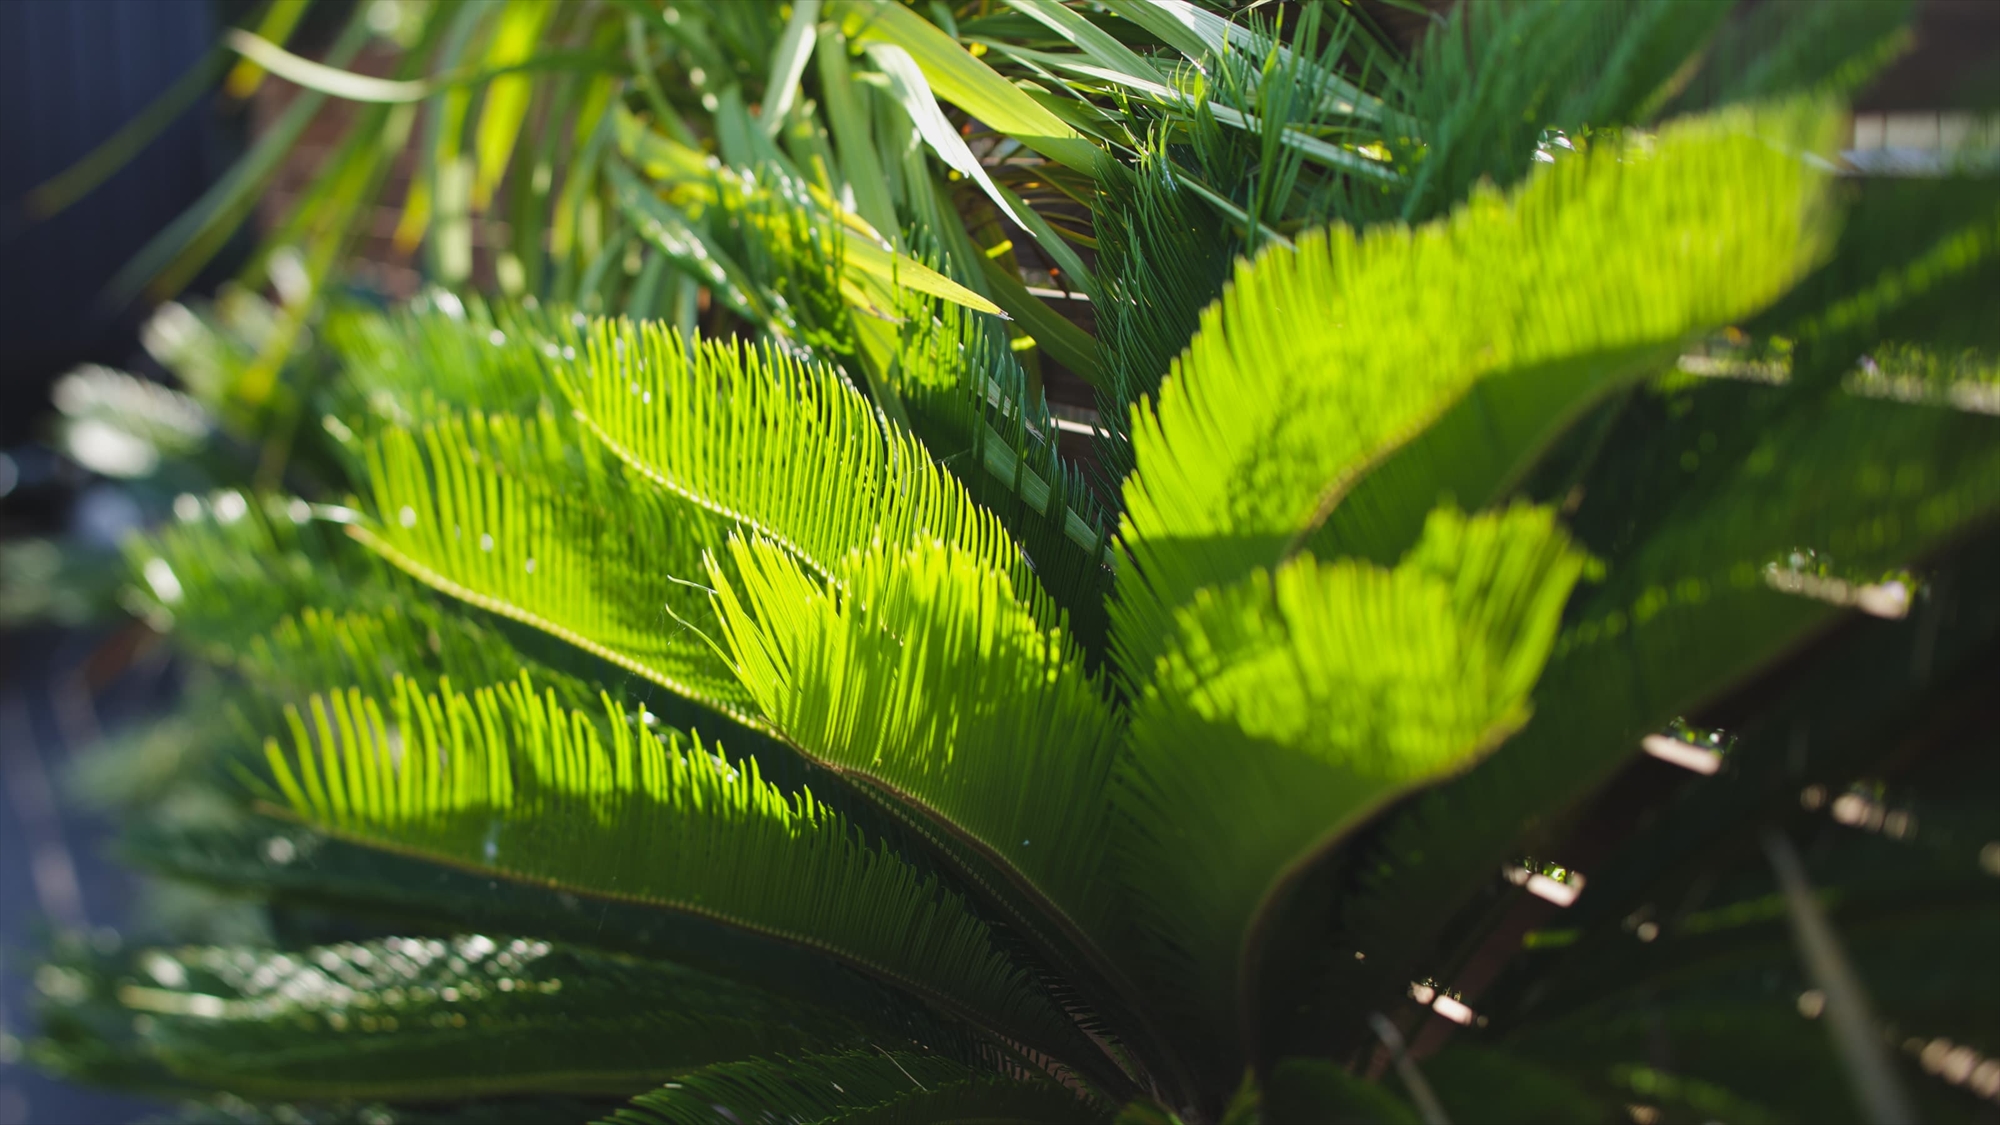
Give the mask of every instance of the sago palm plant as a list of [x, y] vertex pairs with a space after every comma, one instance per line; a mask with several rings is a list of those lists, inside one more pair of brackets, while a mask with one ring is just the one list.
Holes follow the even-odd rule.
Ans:
[[[1007, 5], [467, 6], [411, 33], [527, 59], [552, 26], [635, 53], [586, 126], [578, 215], [607, 200], [626, 218], [578, 275], [489, 303], [439, 290], [399, 312], [321, 307], [314, 284], [274, 311], [239, 293], [233, 315], [169, 311], [152, 338], [226, 434], [213, 456], [262, 487], [179, 497], [172, 525], [134, 544], [130, 608], [215, 668], [174, 730], [97, 765], [135, 811], [127, 851], [153, 871], [261, 903], [254, 941], [60, 947], [43, 972], [46, 1065], [193, 1100], [189, 1114], [229, 1120], [1011, 1121], [1980, 1119], [2000, 1093], [1992, 1016], [1964, 996], [1991, 979], [1993, 728], [1982, 702], [2000, 632], [1991, 519], [2000, 501], [1990, 356], [2000, 200], [1979, 177], [1868, 184], [1835, 174], [1839, 99], [1884, 53], [1897, 25], [1871, 5], [1740, 27], [1717, 5], [1471, 6], [1434, 30], [1411, 65], [1337, 8], [1239, 24], [1184, 3]], [[739, 64], [691, 129], [650, 38], [773, 63], [754, 114]], [[1093, 469], [1065, 457], [1040, 359], [1096, 384]], [[263, 46], [250, 57], [339, 93], [451, 98], [455, 79], [379, 86]], [[1024, 266], [1089, 297], [1096, 336], [1051, 309], [1068, 298]], [[475, 197], [510, 159], [480, 121]], [[482, 112], [526, 120], [527, 91], [491, 82]], [[572, 234], [552, 234], [542, 269], [574, 265]]]

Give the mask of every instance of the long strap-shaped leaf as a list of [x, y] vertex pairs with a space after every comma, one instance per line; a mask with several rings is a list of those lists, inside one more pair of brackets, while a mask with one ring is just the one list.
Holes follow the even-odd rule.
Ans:
[[377, 701], [354, 690], [314, 698], [309, 714], [290, 710], [290, 746], [271, 738], [264, 749], [275, 797], [299, 820], [358, 841], [591, 897], [656, 906], [812, 949], [909, 992], [990, 1032], [1045, 1048], [1071, 1048], [1075, 1036], [1065, 1019], [993, 945], [987, 929], [958, 897], [879, 846], [872, 847], [807, 792], [788, 797], [762, 780], [753, 758], [730, 763], [711, 748], [671, 733], [664, 740], [606, 699], [602, 717], [568, 710], [526, 679], [464, 695], [445, 684], [428, 693], [404, 679], [394, 700]]
[[1114, 842], [1141, 933], [1150, 936], [1146, 967], [1159, 996], [1168, 997], [1187, 1055], [1210, 1063], [1221, 1082], [1240, 1070], [1257, 983], [1260, 928], [1304, 867], [1392, 798], [1468, 765], [1526, 722], [1527, 700], [1554, 638], [1561, 608], [1585, 564], [1547, 510], [1523, 507], [1468, 519], [1448, 509], [1435, 513], [1420, 544], [1393, 570], [1349, 560], [1326, 565], [1307, 555], [1219, 590], [1205, 591], [1177, 614], [1178, 637], [1134, 714], [1129, 745], [1119, 764], [1120, 833]]
[[[1254, 57], [1275, 55], [1278, 63], [1292, 65], [1293, 50], [1252, 28], [1237, 25], [1186, 0], [1107, 0], [1104, 8], [1140, 26], [1183, 54], [1189, 61], [1201, 66], [1209, 65], [1213, 58], [1230, 50], [1245, 51]], [[1348, 81], [1314, 66], [1316, 83], [1333, 109], [1369, 120], [1382, 115], [1382, 102]]]
[[[793, 179], [776, 167], [767, 170], [781, 179], [775, 184], [715, 162], [698, 151], [657, 133], [621, 107], [613, 118], [619, 150], [657, 183], [659, 189], [675, 207], [692, 211], [718, 206], [756, 226], [774, 255], [810, 252], [814, 247], [792, 245], [788, 232], [766, 212], [789, 210], [805, 212], [840, 238], [842, 279], [861, 311], [884, 316], [896, 305], [896, 288], [908, 288], [991, 314], [1005, 315], [998, 306], [909, 256], [886, 247], [884, 235], [815, 184]], [[651, 197], [626, 201], [649, 238], [659, 242], [659, 231], [647, 229], [648, 216], [658, 217]], [[636, 188], [637, 182], [627, 177], [620, 194]]]
[[956, 105], [995, 130], [1019, 139], [1024, 145], [1072, 169], [1115, 183], [1123, 170], [1113, 160], [1065, 122], [954, 41], [950, 35], [901, 4], [879, 0], [841, 0], [830, 8], [850, 39], [896, 46], [908, 52], [937, 96]]
[[139, 1020], [141, 1041], [179, 1075], [242, 1095], [285, 1100], [377, 1099], [430, 1101], [537, 1092], [629, 1094], [695, 1068], [769, 1053], [836, 1049], [865, 1043], [863, 1030], [843, 1018], [684, 967], [603, 955], [537, 940], [466, 934], [449, 938], [398, 938], [293, 951], [216, 946], [150, 950], [137, 956], [138, 973], [117, 988], [117, 999]]
[[1126, 483], [1125, 543], [1135, 567], [1120, 567], [1117, 636], [1129, 674], [1142, 679], [1172, 630], [1170, 612], [1200, 588], [1276, 564], [1332, 511], [1373, 464], [1416, 437], [1486, 380], [1517, 378], [1528, 385], [1480, 400], [1495, 406], [1475, 454], [1437, 454], [1392, 497], [1396, 517], [1411, 531], [1444, 492], [1482, 503], [1523, 455], [1541, 446], [1570, 413], [1621, 378], [1644, 373], [1646, 357], [1694, 332], [1752, 312], [1775, 297], [1812, 262], [1821, 242], [1816, 215], [1821, 179], [1797, 151], [1820, 141], [1830, 117], [1809, 105], [1760, 114], [1725, 112], [1549, 169], [1510, 199], [1482, 193], [1451, 217], [1413, 230], [1379, 228], [1359, 237], [1343, 227], [1301, 238], [1297, 250], [1272, 250], [1239, 270], [1231, 290], [1210, 310], [1152, 406], [1136, 410], [1132, 438], [1139, 470]]

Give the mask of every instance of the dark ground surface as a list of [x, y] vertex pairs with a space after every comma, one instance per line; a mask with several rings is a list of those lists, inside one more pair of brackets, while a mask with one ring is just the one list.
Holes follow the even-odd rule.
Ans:
[[167, 1110], [164, 1105], [78, 1088], [52, 1079], [27, 1066], [19, 1053], [32, 1031], [33, 965], [50, 926], [108, 937], [128, 926], [133, 879], [107, 855], [116, 826], [61, 800], [61, 787], [71, 763], [107, 730], [144, 720], [162, 710], [174, 694], [172, 671], [159, 654], [134, 664], [117, 655], [123, 647], [109, 630], [38, 628], [0, 633], [0, 1125], [59, 1125], [131, 1121]]

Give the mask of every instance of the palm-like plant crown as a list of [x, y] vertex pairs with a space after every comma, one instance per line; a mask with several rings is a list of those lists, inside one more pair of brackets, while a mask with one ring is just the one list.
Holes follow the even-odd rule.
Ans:
[[[135, 829], [133, 853], [163, 873], [240, 893], [396, 920], [272, 947], [177, 946], [58, 962], [43, 1058], [79, 1073], [321, 1110], [486, 1120], [600, 1113], [621, 1121], [1352, 1119], [1798, 1113], [1847, 1104], [1732, 1065], [1727, 1045], [1774, 1041], [1852, 1075], [1867, 1106], [1903, 1105], [1911, 1080], [1869, 1035], [1829, 1041], [1781, 996], [1783, 1026], [1731, 996], [1743, 973], [1787, 974], [1841, 1027], [1874, 1020], [1840, 943], [1775, 937], [1825, 923], [1790, 843], [1771, 838], [1778, 879], [1719, 868], [1741, 831], [1884, 769], [1885, 734], [1978, 673], [1997, 622], [1981, 527], [2000, 503], [2000, 442], [1943, 350], [1987, 344], [1976, 309], [2000, 231], [1984, 181], [1843, 185], [1832, 170], [1840, 97], [1880, 59], [1901, 17], [1873, 4], [1727, 24], [1719, 4], [1469, 6], [1432, 32], [1413, 70], [1358, 15], [1315, 7], [1260, 26], [1173, 1], [555, 7], [521, 0], [396, 23], [412, 71], [394, 82], [329, 71], [239, 33], [248, 56], [298, 81], [397, 108], [429, 97], [430, 154], [401, 215], [447, 282], [467, 279], [466, 216], [508, 201], [528, 238], [500, 255], [503, 302], [434, 295], [389, 315], [335, 305], [318, 324], [337, 376], [289, 361], [348, 233], [300, 211], [310, 283], [266, 323], [176, 311], [156, 341], [224, 426], [263, 441], [256, 493], [183, 498], [177, 524], [133, 546], [135, 607], [222, 669], [233, 719], [198, 728], [218, 768], [183, 784], [237, 798], [228, 812], [158, 809]], [[1580, 813], [1614, 773], [1673, 785], [1642, 746], [1715, 772], [1616, 833]], [[1072, 467], [1042, 386], [1068, 372], [1096, 388], [1095, 470]], [[1796, 671], [1739, 709], [1732, 753], [1683, 721], [1781, 665]], [[360, 208], [387, 165], [363, 137], [316, 203]], [[1915, 617], [1827, 635], [1828, 627], [1917, 585]], [[1875, 998], [1909, 1036], [1943, 1025], [1915, 992]], [[1926, 1113], [1960, 1114], [1978, 1064], [1917, 1096]], [[169, 280], [203, 249], [193, 224], [153, 255]], [[1024, 267], [1089, 298], [1094, 337]], [[1425, 1011], [1475, 1027], [1437, 1054], [1438, 1023], [1404, 1053]], [[1524, 914], [1527, 884], [1576, 913], [1569, 928]], [[1916, 646], [1923, 674], [1856, 693]], [[1659, 1027], [1719, 1042], [1662, 1060]], [[1809, 760], [1792, 750], [1802, 725], [1839, 731]], [[1668, 925], [1678, 961], [1633, 967]], [[1595, 849], [1589, 898], [1562, 848]], [[1867, 946], [1886, 978], [1914, 946]], [[1888, 890], [1863, 864], [1843, 903]], [[1974, 869], [1926, 875], [1946, 902]], [[1714, 904], [1661, 914], [1695, 882]], [[1980, 769], [1942, 753], [1916, 776]], [[1952, 623], [1924, 614], [1955, 580]]]

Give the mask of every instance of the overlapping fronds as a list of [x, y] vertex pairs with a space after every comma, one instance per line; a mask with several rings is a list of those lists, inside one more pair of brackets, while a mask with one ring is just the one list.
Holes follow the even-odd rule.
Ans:
[[391, 424], [412, 425], [434, 420], [454, 409], [513, 413], [532, 417], [543, 400], [555, 394], [543, 373], [543, 366], [567, 345], [559, 325], [518, 306], [497, 308], [475, 297], [463, 299], [445, 290], [434, 290], [394, 313], [343, 307], [330, 315], [325, 329], [329, 345], [343, 364], [345, 377], [335, 387], [350, 416], [365, 413]]
[[961, 548], [933, 541], [901, 546], [878, 544], [845, 557], [824, 580], [768, 540], [732, 541], [733, 578], [719, 565], [712, 569], [724, 635], [738, 675], [775, 727], [807, 755], [921, 806], [945, 834], [957, 835], [1008, 867], [1076, 930], [1107, 908], [1101, 885], [1105, 791], [1120, 724], [1072, 643], [1014, 595], [1007, 576]]
[[1157, 394], [1161, 382], [1198, 328], [1202, 311], [1221, 292], [1243, 241], [1211, 223], [1202, 206], [1164, 158], [1156, 158], [1142, 165], [1129, 193], [1099, 200], [1097, 222], [1102, 297], [1094, 308], [1107, 359], [1105, 385], [1099, 396], [1100, 413], [1107, 423], [1097, 443], [1102, 475], [1112, 484], [1120, 483], [1133, 467], [1127, 427], [1134, 405]]
[[1989, 180], [1964, 174], [1928, 179], [1869, 179], [1856, 185], [1838, 244], [1830, 258], [1752, 325], [1752, 330], [1794, 337], [1793, 375], [1803, 382], [1826, 387], [1848, 374], [1857, 358], [1885, 339], [1948, 349], [2000, 346], [2000, 334], [1987, 314], [1994, 285], [2000, 282], [2000, 202]]
[[[1358, 214], [1416, 221], [1443, 214], [1484, 180], [1506, 188], [1529, 174], [1536, 162], [1565, 159], [1571, 145], [1624, 128], [1649, 126], [1659, 115], [1808, 92], [1851, 94], [1900, 49], [1909, 7], [1895, 0], [1837, 0], [1811, 5], [1781, 5], [1732, 14], [1730, 4], [1696, 0], [1517, 3], [1504, 1], [1461, 6], [1428, 29], [1412, 67], [1392, 66], [1384, 103], [1382, 143], [1407, 180], [1398, 193], [1352, 193], [1346, 208]], [[1536, 59], [1534, 66], [1518, 65], [1524, 51]]]
[[[1398, 215], [1406, 222], [1443, 214], [1484, 178], [1504, 186], [1518, 181], [1531, 170], [1539, 135], [1547, 128], [1608, 127], [1634, 123], [1677, 91], [1671, 85], [1688, 62], [1729, 13], [1728, 5], [1692, 0], [1645, 3], [1612, 0], [1608, 2], [1479, 4], [1464, 7], [1449, 21], [1433, 25], [1420, 48], [1420, 64], [1400, 75], [1391, 98], [1391, 143], [1411, 157], [1411, 183], [1399, 201]], [[1536, 66], [1517, 66], [1515, 55], [1530, 43], [1539, 61]]]
[[994, 513], [1020, 545], [1042, 586], [1067, 612], [1073, 627], [1092, 644], [1104, 628], [1104, 603], [1109, 590], [1110, 517], [1102, 511], [1080, 471], [1063, 458], [1058, 447], [1057, 426], [1040, 391], [1031, 392], [1026, 374], [990, 325], [947, 303], [907, 306], [894, 371], [894, 386], [914, 429], [938, 462], [950, 470], [977, 501]]
[[125, 550], [136, 579], [128, 594], [133, 606], [163, 630], [171, 628], [191, 646], [227, 661], [243, 645], [303, 605], [367, 606], [390, 597], [378, 565], [348, 544], [339, 526], [353, 515], [343, 509], [317, 508], [301, 499], [272, 496], [249, 498], [239, 491], [225, 489], [204, 500], [188, 493], [177, 502], [178, 522], [128, 541]]
[[856, 973], [832, 971], [819, 948], [761, 941], [700, 915], [674, 913], [637, 899], [581, 897], [557, 883], [500, 879], [487, 870], [315, 829], [283, 811], [265, 814], [212, 817], [154, 817], [137, 824], [126, 845], [131, 859], [151, 872], [226, 893], [271, 901], [279, 910], [363, 911], [414, 932], [536, 933], [548, 941], [644, 959], [688, 965], [842, 1017], [868, 1030], [869, 1041], [892, 1050], [919, 1047], [971, 1062], [993, 1056], [992, 1042], [961, 1022], [890, 984]]
[[[619, 148], [657, 185], [658, 194], [644, 189], [634, 175], [613, 168], [620, 202], [643, 236], [693, 281], [714, 285], [719, 295], [743, 314], [778, 330], [777, 334], [793, 344], [840, 343], [827, 337], [848, 330], [835, 322], [849, 311], [878, 316], [892, 314], [905, 289], [928, 294], [983, 312], [999, 314], [999, 306], [914, 259], [884, 246], [885, 235], [808, 179], [746, 120], [732, 158], [746, 165], [739, 169], [713, 162], [700, 152], [651, 130], [637, 117], [621, 111], [614, 117]], [[723, 114], [744, 114], [739, 102]]]
[[639, 1098], [605, 1118], [605, 1125], [718, 1125], [761, 1118], [825, 1122], [998, 1121], [1060, 1125], [1106, 1120], [1106, 1114], [1070, 1091], [1044, 1080], [983, 1072], [946, 1059], [911, 1052], [853, 1051], [845, 1053], [752, 1060], [709, 1067]]
[[398, 674], [431, 681], [443, 675], [459, 683], [492, 683], [508, 680], [527, 667], [544, 687], [555, 689], [569, 706], [588, 706], [595, 696], [579, 679], [532, 661], [489, 627], [411, 597], [386, 610], [329, 611], [310, 605], [282, 620], [270, 632], [253, 638], [238, 657], [235, 665], [269, 694], [297, 699], [330, 683], [353, 684], [378, 697], [387, 697]]
[[[1354, 561], [1322, 563], [1308, 555], [1219, 590], [1204, 591], [1177, 613], [1177, 638], [1135, 711], [1129, 750], [1120, 758], [1117, 800], [1124, 814], [1116, 841], [1123, 881], [1133, 889], [1139, 932], [1153, 935], [1151, 972], [1188, 999], [1177, 1025], [1226, 1071], [1236, 1053], [1237, 1008], [1255, 989], [1258, 917], [1314, 857], [1395, 795], [1468, 766], [1527, 721], [1527, 699], [1552, 645], [1563, 604], [1585, 565], [1547, 509], [1519, 507], [1498, 515], [1468, 518], [1447, 509], [1434, 514], [1419, 545], [1394, 570]], [[1391, 652], [1378, 643], [1384, 635], [1400, 638]]]
[[429, 693], [402, 679], [393, 699], [378, 701], [353, 690], [314, 697], [308, 711], [289, 710], [290, 743], [265, 746], [273, 797], [303, 821], [371, 844], [581, 895], [651, 905], [825, 953], [834, 960], [902, 988], [973, 1024], [1033, 1043], [1068, 1043], [1062, 1019], [998, 950], [963, 900], [879, 846], [871, 846], [806, 792], [787, 797], [762, 779], [754, 758], [731, 762], [709, 746], [670, 731], [662, 737], [605, 699], [602, 717], [567, 709], [523, 679], [463, 695], [446, 683]]
[[1405, 444], [1484, 382], [1521, 381], [1523, 391], [1500, 398], [1489, 446], [1430, 457], [1372, 521], [1412, 518], [1448, 494], [1483, 503], [1514, 465], [1580, 404], [1695, 331], [1757, 310], [1809, 266], [1820, 248], [1820, 176], [1802, 157], [1821, 144], [1831, 117], [1816, 105], [1796, 105], [1766, 112], [1730, 111], [1671, 127], [1651, 144], [1634, 143], [1554, 166], [1510, 199], [1483, 194], [1448, 219], [1411, 231], [1381, 229], [1359, 236], [1338, 228], [1240, 268], [1230, 293], [1204, 314], [1202, 328], [1151, 408], [1138, 411], [1133, 436], [1139, 471], [1126, 481], [1125, 547], [1134, 566], [1121, 568], [1114, 630], [1129, 671], [1142, 676], [1170, 629], [1166, 614], [1198, 589], [1276, 563], [1328, 515], [1371, 466]]
[[[130, 958], [68, 938], [38, 981], [51, 1066], [169, 1096], [229, 1090], [194, 1116], [342, 1121], [604, 1116], [622, 1122], [1017, 1120], [1179, 1121], [1841, 1117], [1838, 1071], [1911, 1084], [1927, 1119], [2000, 1095], [2000, 1020], [1969, 1006], [2000, 919], [1976, 892], [1999, 869], [1990, 684], [2000, 661], [2000, 402], [1992, 362], [2000, 209], [1981, 168], [1891, 184], [1835, 173], [1836, 104], [1902, 46], [1905, 3], [1489, 2], [1437, 14], [1412, 60], [1354, 3], [1216, 6], [1187, 0], [367, 5], [318, 64], [281, 46], [305, 4], [282, 0], [233, 46], [305, 89], [245, 164], [124, 275], [184, 279], [216, 250], [325, 95], [369, 101], [240, 286], [200, 313], [171, 305], [147, 334], [199, 405], [93, 374], [59, 392], [79, 458], [92, 435], [150, 442], [179, 522], [132, 547], [129, 605], [212, 664], [183, 716], [84, 776], [128, 824], [130, 858], [232, 908], [196, 922], [155, 910], [159, 949]], [[446, 286], [491, 278], [504, 302], [434, 293], [392, 314], [322, 306], [341, 259], [408, 138], [419, 152], [393, 240]], [[343, 71], [371, 35], [396, 42], [391, 78]], [[1086, 427], [1097, 437], [1096, 478], [1061, 456]], [[1085, 390], [1100, 395], [1094, 424], [1051, 414]], [[1824, 915], [1811, 949], [1794, 949], [1792, 922]]]
[[[702, 285], [735, 314], [758, 325], [789, 347], [829, 362], [857, 358], [847, 300], [867, 301], [844, 275], [844, 244], [835, 217], [812, 204], [791, 175], [766, 167], [776, 188], [747, 188], [690, 152], [697, 184], [713, 187], [704, 206], [693, 207], [700, 219], [661, 198], [637, 176], [614, 166], [610, 180], [629, 219], [649, 245], [655, 261], [678, 272], [681, 284]], [[628, 314], [647, 318], [658, 312], [659, 295], [641, 287], [627, 299]], [[633, 128], [652, 146], [671, 144], [645, 131], [634, 121]]]
[[[2000, 509], [2000, 452], [1991, 418], [1942, 408], [1839, 396], [1773, 419], [1769, 401], [1783, 391], [1737, 384], [1704, 387], [1697, 399], [1718, 396], [1697, 424], [1659, 437], [1656, 455], [1619, 462], [1628, 473], [1643, 465], [1651, 480], [1606, 481], [1600, 499], [1621, 538], [1609, 539], [1607, 582], [1573, 610], [1535, 697], [1536, 718], [1500, 755], [1420, 800], [1385, 827], [1366, 864], [1363, 884], [1342, 906], [1347, 941], [1370, 954], [1366, 963], [1331, 955], [1329, 995], [1357, 998], [1411, 970], [1407, 951], [1424, 946], [1480, 875], [1499, 863], [1541, 810], [1580, 798], [1638, 754], [1641, 738], [1781, 656], [1847, 608], [1788, 580], [1788, 556], [1801, 547], [1865, 568], [1908, 564]], [[1596, 521], [1587, 501], [1577, 520], [1587, 528]], [[1644, 534], [1635, 541], [1622, 538], [1635, 521]], [[1713, 469], [1702, 468], [1703, 446], [1710, 447]]]
[[721, 523], [706, 512], [645, 487], [631, 487], [594, 446], [565, 446], [556, 422], [546, 414], [533, 426], [508, 416], [471, 416], [430, 425], [419, 432], [390, 428], [368, 450], [377, 520], [353, 533], [373, 550], [412, 576], [458, 599], [543, 630], [686, 698], [738, 717], [745, 697], [702, 636], [714, 624], [706, 593], [692, 581], [701, 572], [701, 551], [722, 539]]
[[697, 1067], [759, 1055], [860, 1045], [862, 1032], [839, 1016], [779, 1000], [750, 988], [674, 965], [617, 958], [539, 940], [471, 934], [442, 938], [396, 938], [285, 951], [239, 947], [195, 947], [146, 950], [115, 985], [115, 998], [141, 1022], [140, 1047], [183, 1079], [266, 1100], [380, 1099], [415, 1103], [524, 1092], [629, 1094]]
[[817, 573], [830, 576], [847, 554], [877, 540], [898, 545], [924, 537], [949, 542], [1011, 578], [1024, 600], [1035, 601], [1034, 580], [1002, 524], [972, 501], [963, 486], [934, 462], [919, 441], [888, 422], [833, 369], [792, 360], [774, 349], [713, 341], [691, 342], [656, 324], [600, 322], [592, 328], [581, 364], [564, 372], [565, 388], [588, 427], [637, 473], [670, 492], [783, 545]]

